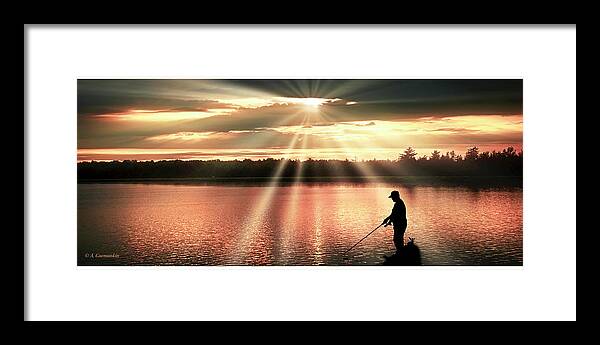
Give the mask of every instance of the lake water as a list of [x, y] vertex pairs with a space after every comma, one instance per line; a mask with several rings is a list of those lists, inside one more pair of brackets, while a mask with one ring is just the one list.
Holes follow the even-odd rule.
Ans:
[[390, 213], [393, 203], [388, 197], [391, 190], [398, 190], [407, 207], [408, 227], [404, 238], [413, 237], [420, 249], [422, 265], [522, 265], [523, 260], [522, 185], [485, 187], [456, 184], [450, 185], [412, 184], [397, 182], [341, 182], [307, 183], [273, 185], [265, 184], [156, 183], [78, 183], [78, 265], [380, 265], [383, 261], [382, 256], [393, 254], [392, 227], [382, 227], [349, 252], [346, 257], [341, 254], [377, 226]]

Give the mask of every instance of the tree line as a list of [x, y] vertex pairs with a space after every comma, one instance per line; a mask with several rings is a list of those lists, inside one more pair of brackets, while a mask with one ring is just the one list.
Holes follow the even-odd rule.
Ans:
[[394, 160], [365, 160], [361, 161], [341, 160], [321, 160], [309, 159], [304, 161], [272, 158], [256, 160], [192, 160], [186, 161], [178, 160], [142, 161], [133, 160], [113, 161], [94, 161], [78, 162], [77, 167], [79, 180], [102, 179], [163, 178], [236, 178], [273, 177], [279, 169], [280, 176], [286, 178], [299, 177], [303, 178], [320, 177], [400, 176], [523, 176], [523, 151], [517, 152], [512, 146], [500, 151], [482, 152], [476, 147], [469, 148], [463, 156], [452, 151], [443, 154], [437, 150], [428, 155], [419, 157], [413, 148], [409, 147]]

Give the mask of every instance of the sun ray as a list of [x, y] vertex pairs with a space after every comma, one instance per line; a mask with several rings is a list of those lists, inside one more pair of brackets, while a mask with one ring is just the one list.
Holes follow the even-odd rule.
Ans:
[[[241, 239], [237, 242], [237, 246], [232, 256], [235, 263], [238, 263], [246, 258], [249, 250], [251, 250], [252, 245], [261, 229], [261, 226], [264, 221], [264, 216], [272, 202], [274, 196], [279, 187], [281, 175], [282, 175], [289, 162], [289, 158], [282, 158], [279, 163], [269, 182], [260, 196], [258, 202], [247, 219], [243, 222]], [[294, 149], [298, 142], [299, 133], [295, 133], [288, 147], [288, 151]], [[307, 116], [305, 116], [302, 123], [305, 123]]]
[[[365, 81], [367, 80], [345, 80], [345, 83], [339, 83], [338, 87], [331, 88], [325, 92], [321, 96], [325, 98], [330, 98], [341, 95], [350, 96], [360, 94], [370, 90], [367, 86], [369, 84], [374, 84], [377, 82], [373, 80]], [[376, 85], [372, 85], [373, 87]]]
[[314, 80], [314, 94], [310, 96], [320, 97], [320, 88], [321, 84], [320, 83], [320, 79], [316, 79], [318, 80]]
[[312, 200], [314, 215], [314, 239], [313, 243], [314, 247], [314, 256], [315, 264], [320, 265], [324, 265], [323, 257], [322, 228], [322, 222], [323, 224], [322, 215], [322, 210], [321, 199], [318, 197]]
[[283, 214], [285, 215], [284, 220], [282, 223], [281, 236], [281, 246], [278, 250], [278, 256], [280, 257], [281, 263], [285, 265], [293, 257], [290, 246], [291, 240], [296, 230], [297, 225], [298, 197], [298, 189], [295, 184], [289, 187], [289, 192], [288, 196], [289, 198], [284, 208]]
[[[298, 158], [296, 161], [296, 169], [289, 194], [289, 200], [286, 205], [284, 210], [285, 218], [283, 223], [282, 234], [282, 245], [279, 252], [279, 256], [282, 257], [283, 263], [284, 265], [289, 258], [290, 253], [289, 251], [291, 239], [296, 230], [297, 225], [295, 221], [297, 215], [300, 186], [302, 175], [303, 165], [302, 158]], [[307, 147], [307, 139], [308, 135], [305, 132], [301, 140], [302, 144], [301, 149], [303, 152]], [[308, 115], [303, 122], [305, 124], [308, 120]]]
[[[286, 116], [282, 116], [279, 120], [271, 125], [272, 128], [276, 128], [280, 126], [284, 125], [298, 116], [303, 114], [303, 110], [298, 110]], [[264, 147], [272, 147], [273, 142], [276, 140], [275, 134], [270, 136], [266, 136], [259, 139], [253, 139], [256, 141], [252, 142], [257, 146], [260, 145]]]
[[[376, 182], [380, 182], [380, 178], [378, 177], [376, 172], [367, 165], [360, 162], [355, 159], [354, 161], [354, 165], [362, 176], [367, 178], [371, 181]], [[341, 140], [336, 140], [336, 142], [339, 146], [341, 150], [343, 150], [346, 155], [352, 160], [352, 152], [358, 148], [357, 146]], [[331, 120], [328, 115], [326, 110], [324, 110], [319, 113], [326, 120]]]
[[305, 97], [301, 88], [295, 80], [285, 80], [284, 82], [292, 92], [294, 94], [298, 97]]

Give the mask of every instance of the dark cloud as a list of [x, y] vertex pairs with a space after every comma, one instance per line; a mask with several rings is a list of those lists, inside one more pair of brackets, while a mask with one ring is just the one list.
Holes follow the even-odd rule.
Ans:
[[79, 116], [118, 113], [126, 112], [135, 109], [173, 111], [206, 111], [207, 109], [232, 108], [232, 105], [203, 97], [205, 93], [217, 90], [222, 93], [224, 89], [199, 88], [192, 88], [193, 81], [155, 80], [94, 80], [80, 79], [78, 83], [78, 92], [77, 96]]
[[[228, 106], [218, 102], [214, 96], [225, 95], [232, 97], [250, 97], [258, 92], [276, 97], [296, 97], [339, 98], [339, 101], [325, 103], [323, 107], [331, 109], [342, 107], [347, 116], [376, 116], [383, 113], [410, 116], [429, 114], [522, 114], [522, 79], [438, 79], [376, 80], [362, 79], [352, 80], [336, 79], [314, 80], [291, 79], [261, 80], [216, 80], [78, 80], [78, 111], [79, 115], [125, 111], [133, 108], [154, 109], [176, 109], [199, 110], [211, 107]], [[347, 101], [359, 102], [350, 106], [346, 105]]]
[[[471, 113], [488, 113], [492, 112], [518, 114], [522, 113], [522, 79], [408, 79], [404, 80], [382, 79], [357, 79], [353, 80], [339, 79], [311, 80], [301, 79], [277, 80], [228, 80], [227, 83], [258, 90], [283, 97], [300, 97], [337, 98], [354, 101], [361, 103], [383, 103], [385, 109], [407, 114], [412, 112], [425, 113], [429, 112], [440, 113], [456, 113], [467, 110]], [[342, 101], [330, 105], [342, 105]]]
[[77, 159], [81, 161], [89, 161], [94, 160], [98, 161], [103, 160], [112, 160], [116, 159], [121, 160], [166, 160], [179, 159], [183, 160], [190, 159], [220, 159], [228, 157], [240, 159], [240, 156], [244, 157], [263, 158], [282, 155], [285, 152], [273, 151], [244, 151], [228, 152], [191, 151], [187, 152], [152, 153], [122, 153], [118, 154], [112, 153], [78, 153]]
[[135, 109], [170, 112], [195, 111], [205, 112], [209, 109], [221, 109], [234, 108], [230, 105], [210, 100], [169, 99], [157, 97], [148, 97], [124, 95], [87, 95], [83, 94], [78, 96], [78, 112], [79, 116], [124, 113]]
[[370, 122], [365, 124], [357, 123], [349, 123], [341, 122], [340, 124], [353, 126], [364, 127], [371, 126], [375, 126], [376, 124], [376, 123], [372, 121]]
[[304, 126], [307, 127], [324, 127], [336, 125], [335, 124], [334, 122], [316, 122], [309, 126]]
[[[337, 123], [358, 126], [372, 126], [376, 124], [372, 120], [391, 121], [407, 121], [435, 115], [431, 113], [413, 114], [399, 114], [383, 110], [385, 104], [379, 104], [379, 111], [362, 113], [358, 111], [345, 111], [336, 106], [332, 109], [322, 105], [318, 116], [308, 113], [304, 106], [293, 104], [274, 104], [274, 105], [255, 108], [240, 108], [227, 115], [219, 115], [198, 119], [163, 122], [146, 122], [142, 124], [132, 121], [112, 121], [99, 118], [82, 118], [78, 123], [78, 129], [79, 147], [93, 147], [105, 142], [107, 146], [124, 147], [135, 138], [182, 132], [220, 132], [261, 130], [286, 126], [302, 126], [307, 128], [333, 125]], [[352, 121], [371, 121], [366, 124], [348, 123]], [[345, 108], [361, 109], [356, 104]], [[452, 114], [437, 114], [441, 117], [448, 117]], [[462, 133], [466, 133], [469, 129], [463, 129]]]
[[445, 100], [439, 99], [434, 99], [427, 101], [386, 102], [370, 103], [360, 102], [351, 106], [327, 105], [321, 105], [322, 111], [331, 121], [362, 121], [369, 120], [402, 121], [419, 119], [423, 117], [443, 117], [473, 115], [510, 115], [521, 114], [521, 104], [513, 104], [501, 99], [494, 99], [490, 97], [486, 100], [471, 100], [449, 99]]
[[[306, 140], [308, 144], [318, 147], [332, 146], [318, 136], [309, 134], [305, 135], [296, 135], [293, 133], [284, 133], [269, 129], [259, 130], [237, 132], [219, 132], [213, 133], [199, 132], [207, 135], [200, 140], [183, 140], [171, 137], [169, 138], [162, 138], [158, 135], [136, 136], [126, 135], [114, 136], [110, 137], [102, 136], [91, 138], [79, 139], [78, 145], [78, 149], [121, 148], [189, 149], [249, 149], [278, 148], [285, 149], [293, 146], [297, 148], [302, 147], [301, 141]], [[171, 131], [167, 134], [182, 133], [175, 131]], [[187, 134], [181, 134], [182, 138]]]
[[465, 128], [453, 127], [444, 127], [442, 128], [430, 129], [429, 132], [444, 132], [463, 133], [477, 133], [481, 131], [479, 130]]

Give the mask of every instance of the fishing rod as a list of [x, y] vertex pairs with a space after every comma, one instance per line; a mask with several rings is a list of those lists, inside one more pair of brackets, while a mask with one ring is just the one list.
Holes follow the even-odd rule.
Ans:
[[383, 225], [385, 224], [383, 223], [382, 223], [365, 236], [351, 247], [341, 254], [344, 255], [352, 249], [369, 236], [379, 228]]

